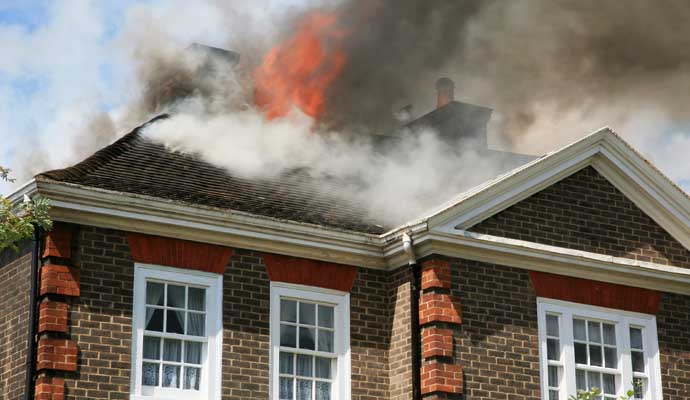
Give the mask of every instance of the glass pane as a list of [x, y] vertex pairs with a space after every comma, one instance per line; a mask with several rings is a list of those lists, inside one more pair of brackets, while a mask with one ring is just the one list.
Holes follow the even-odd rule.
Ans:
[[168, 339], [164, 339], [163, 358], [164, 361], [168, 361], [181, 362], [181, 347], [182, 343], [180, 340]]
[[558, 391], [554, 390], [549, 390], [549, 400], [557, 400], [559, 399], [559, 395]]
[[165, 387], [179, 388], [180, 367], [176, 365], [167, 365], [163, 364], [163, 371], [162, 386]]
[[282, 374], [293, 374], [293, 354], [284, 352], [281, 352], [279, 358], [279, 372]]
[[298, 376], [311, 377], [313, 376], [313, 371], [312, 364], [313, 356], [301, 355], [298, 354], [297, 357], [296, 367]]
[[185, 287], [183, 286], [172, 285], [168, 284], [167, 304], [168, 306], [180, 308], [185, 308]]
[[634, 398], [637, 399], [642, 399], [644, 398], [644, 394], [646, 390], [646, 379], [642, 378], [634, 378], [633, 381]]
[[318, 307], [318, 324], [320, 327], [333, 328], [334, 316], [334, 311], [333, 307], [320, 305]]
[[558, 387], [558, 367], [553, 366], [549, 366], [548, 369], [548, 385], [552, 387]]
[[315, 329], [311, 328], [299, 327], [299, 348], [313, 350], [315, 349]]
[[205, 314], [197, 313], [188, 313], [188, 322], [187, 320], [188, 325], [187, 327], [189, 335], [200, 336], [205, 336]]
[[616, 356], [617, 356], [615, 348], [611, 348], [605, 347], [604, 350], [605, 367], [610, 368], [617, 368], [617, 360]]
[[281, 300], [280, 311], [280, 320], [286, 322], [296, 322], [296, 316], [297, 302], [290, 300]]
[[280, 330], [280, 345], [288, 347], [296, 347], [296, 327], [287, 325], [281, 325]]
[[574, 344], [575, 352], [575, 362], [581, 364], [587, 364], [587, 345], [585, 344], [580, 343], [576, 343]]
[[166, 332], [171, 333], [175, 333], [184, 334], [184, 311], [172, 310], [167, 310], [166, 321]]
[[597, 343], [601, 343], [601, 338], [600, 323], [591, 321], [588, 321], [588, 327], [589, 341], [592, 342]]
[[334, 333], [331, 331], [319, 330], [318, 345], [318, 351], [330, 352], [334, 352]]
[[556, 316], [547, 314], [546, 317], [547, 335], [550, 336], [558, 337], [559, 335], [558, 317]]
[[189, 300], [188, 308], [192, 310], [205, 311], [205, 294], [206, 290], [202, 288], [196, 288], [190, 287], [188, 292], [189, 297], [188, 302]]
[[643, 344], [642, 335], [641, 329], [637, 328], [630, 328], [630, 334], [631, 348], [636, 349], [641, 349], [643, 348]]
[[293, 400], [293, 378], [285, 378], [281, 377], [279, 383], [279, 400]]
[[297, 400], [311, 400], [312, 396], [312, 381], [307, 380], [303, 380], [299, 379], [301, 380], [297, 380]]
[[330, 400], [331, 398], [331, 384], [328, 382], [316, 382], [316, 391], [315, 396], [316, 394], [316, 400]]
[[576, 389], [579, 390], [587, 390], [586, 387], [586, 375], [585, 371], [581, 370], [576, 370]]
[[150, 308], [147, 307], [146, 312], [146, 330], [162, 332], [163, 330], [163, 310]]
[[603, 335], [604, 343], [608, 345], [615, 345], [616, 343], [615, 332], [615, 326], [611, 324], [603, 324]]
[[586, 327], [585, 322], [584, 320], [574, 319], [573, 322], [574, 337], [576, 340], [580, 340], [585, 341], [586, 339]]
[[142, 369], [142, 385], [147, 386], [157, 386], [159, 385], [158, 381], [159, 377], [159, 364], [154, 363], [150, 363], [144, 362]]
[[163, 302], [164, 284], [160, 283], [152, 282], [147, 282], [146, 287], [146, 304], [157, 305], [163, 306]]
[[196, 342], [185, 341], [185, 362], [193, 364], [201, 364], [201, 357], [202, 343]]
[[315, 305], [308, 303], [299, 303], [299, 323], [309, 325], [315, 325]]
[[589, 350], [590, 361], [589, 364], [595, 366], [601, 366], [603, 365], [602, 354], [602, 347], [597, 345], [590, 345]]
[[602, 392], [605, 394], [609, 394], [614, 395], [616, 394], [615, 381], [615, 376], [610, 374], [603, 374], [603, 383]]
[[144, 336], [143, 341], [143, 358], [156, 360], [160, 360], [160, 338], [154, 337]]
[[594, 388], [601, 388], [600, 378], [600, 374], [596, 372], [587, 372], [588, 385], [587, 390], [590, 390]]
[[632, 365], [633, 371], [638, 372], [644, 372], [644, 362], [643, 353], [641, 352], [633, 351], [632, 353], [631, 351]]
[[331, 368], [332, 360], [327, 358], [317, 357], [315, 359], [316, 368], [315, 369], [315, 376], [319, 378], [331, 379]]
[[201, 377], [201, 369], [196, 367], [185, 367], [184, 389], [190, 390], [199, 390], [200, 381]]

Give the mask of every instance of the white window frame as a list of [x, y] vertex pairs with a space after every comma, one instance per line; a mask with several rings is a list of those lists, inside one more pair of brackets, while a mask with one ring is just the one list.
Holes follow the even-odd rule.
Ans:
[[[135, 263], [132, 323], [132, 345], [130, 391], [130, 400], [217, 400], [221, 399], [222, 338], [223, 334], [222, 321], [222, 298], [223, 276], [219, 274], [157, 265]], [[150, 395], [143, 394], [141, 380], [142, 351], [145, 323], [145, 309], [146, 283], [148, 279], [159, 281], [206, 287], [207, 296], [205, 327], [207, 335], [207, 347], [206, 356], [202, 363], [202, 374], [199, 391], [186, 391], [178, 389], [156, 388], [154, 393]]]
[[334, 400], [351, 400], [351, 362], [350, 339], [350, 293], [316, 287], [278, 282], [271, 282], [270, 287], [270, 386], [271, 400], [279, 400], [279, 364], [280, 342], [280, 299], [284, 297], [299, 300], [311, 301], [318, 303], [328, 303], [334, 305], [334, 326], [335, 330], [334, 345], [334, 351], [337, 357], [337, 365], [333, 382]]
[[546, 314], [559, 314], [560, 352], [560, 364], [563, 372], [560, 378], [559, 400], [567, 400], [568, 396], [576, 394], [576, 380], [573, 329], [573, 316], [609, 322], [616, 324], [616, 345], [618, 352], [618, 369], [622, 372], [616, 395], [621, 396], [630, 389], [633, 377], [630, 349], [629, 326], [640, 327], [643, 331], [643, 346], [645, 361], [646, 376], [648, 380], [645, 396], [646, 400], [662, 400], [661, 374], [656, 323], [656, 317], [652, 315], [594, 306], [546, 298], [537, 297], [541, 389], [543, 400], [548, 400], [548, 373], [546, 321]]

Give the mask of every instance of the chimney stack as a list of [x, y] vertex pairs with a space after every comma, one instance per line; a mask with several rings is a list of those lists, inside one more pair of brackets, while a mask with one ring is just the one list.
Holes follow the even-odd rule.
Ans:
[[443, 107], [451, 102], [455, 100], [454, 97], [454, 90], [455, 84], [450, 78], [444, 77], [436, 80], [437, 98], [437, 109]]

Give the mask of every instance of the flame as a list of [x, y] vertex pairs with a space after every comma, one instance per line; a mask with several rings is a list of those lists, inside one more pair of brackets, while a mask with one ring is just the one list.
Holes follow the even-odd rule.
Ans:
[[254, 71], [255, 85], [255, 104], [263, 109], [267, 118], [272, 119], [286, 115], [293, 107], [297, 107], [310, 116], [317, 119], [323, 114], [326, 106], [326, 91], [330, 84], [339, 76], [346, 62], [346, 53], [337, 47], [345, 33], [336, 26], [337, 18], [335, 14], [320, 12], [314, 12], [307, 15], [301, 22], [293, 35], [270, 50], [265, 56], [261, 65]]

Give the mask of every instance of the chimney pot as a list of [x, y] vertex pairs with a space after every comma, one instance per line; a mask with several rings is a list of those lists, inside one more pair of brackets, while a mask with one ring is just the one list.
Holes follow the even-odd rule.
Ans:
[[454, 92], [455, 84], [451, 79], [446, 77], [442, 77], [436, 81], [437, 99], [437, 109], [442, 107], [455, 100], [454, 97]]

